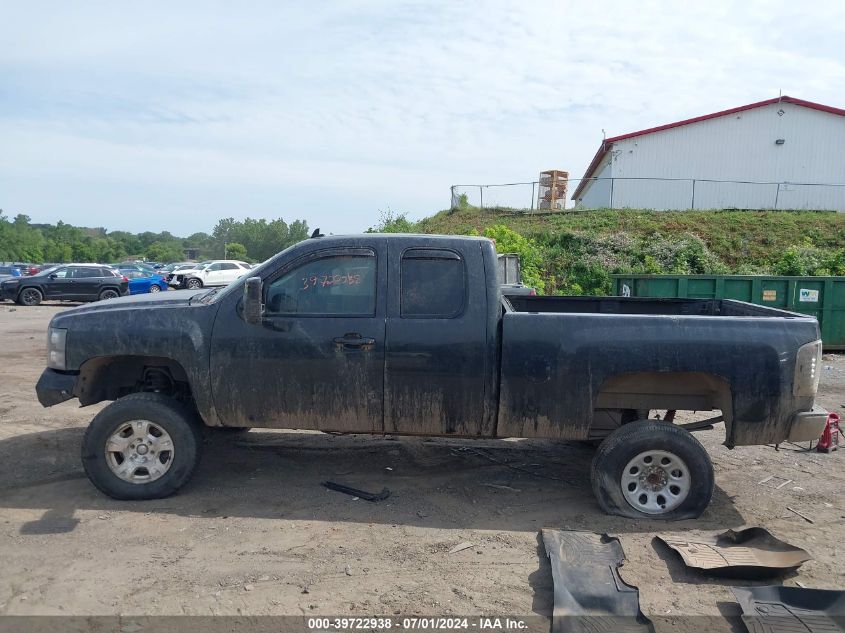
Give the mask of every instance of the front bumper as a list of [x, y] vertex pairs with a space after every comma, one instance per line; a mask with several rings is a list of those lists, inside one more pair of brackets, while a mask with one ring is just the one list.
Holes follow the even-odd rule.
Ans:
[[45, 407], [50, 407], [70, 399], [74, 397], [73, 391], [78, 374], [63, 373], [53, 369], [48, 368], [43, 371], [36, 385], [36, 391], [39, 402]]
[[795, 442], [801, 442], [805, 441], [818, 440], [824, 430], [828, 416], [828, 411], [823, 408], [815, 405], [811, 411], [796, 413], [792, 420], [789, 435], [786, 441]]

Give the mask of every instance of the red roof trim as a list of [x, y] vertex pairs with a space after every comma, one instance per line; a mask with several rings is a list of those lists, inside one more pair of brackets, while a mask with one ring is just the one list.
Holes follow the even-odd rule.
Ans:
[[577, 199], [614, 141], [615, 142], [699, 122], [781, 102], [797, 105], [845, 117], [845, 109], [841, 109], [787, 96], [770, 99], [709, 114], [642, 130], [605, 139], [587, 169], [581, 181], [573, 194], [572, 199]]

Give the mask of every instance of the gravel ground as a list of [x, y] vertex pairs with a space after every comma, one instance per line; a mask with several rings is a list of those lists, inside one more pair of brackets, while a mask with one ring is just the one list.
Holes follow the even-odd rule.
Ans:
[[[725, 449], [723, 427], [698, 433], [714, 459], [717, 486], [713, 503], [701, 519], [668, 524], [609, 517], [599, 512], [588, 485], [592, 450], [582, 445], [540, 441], [494, 441], [436, 440], [253, 431], [239, 438], [210, 438], [202, 463], [192, 482], [172, 499], [146, 502], [118, 502], [101, 495], [86, 480], [78, 457], [84, 427], [100, 407], [78, 408], [71, 402], [43, 410], [35, 398], [34, 385], [44, 365], [45, 328], [51, 316], [64, 307], [13, 308], [7, 303], [0, 308], [0, 614], [144, 615], [149, 614], [241, 615], [510, 614], [549, 616], [552, 603], [551, 573], [538, 536], [541, 527], [583, 529], [619, 535], [628, 559], [620, 572], [625, 581], [639, 587], [642, 609], [648, 616], [709, 615], [708, 630], [733, 630], [724, 616], [738, 613], [729, 587], [749, 582], [716, 580], [686, 570], [670, 552], [654, 542], [655, 533], [705, 533], [755, 524], [810, 552], [814, 558], [781, 582], [823, 588], [842, 588], [845, 582], [845, 550], [840, 542], [844, 519], [842, 451], [829, 454], [796, 451], [794, 446]], [[841, 413], [845, 404], [845, 356], [826, 354], [818, 403]], [[375, 491], [388, 486], [392, 494], [386, 501], [370, 503], [324, 489], [319, 483], [329, 479]], [[787, 509], [787, 505], [808, 516], [812, 524]], [[473, 546], [451, 553], [462, 542]], [[677, 623], [658, 628], [679, 631]], [[760, 485], [770, 474], [781, 478]]]

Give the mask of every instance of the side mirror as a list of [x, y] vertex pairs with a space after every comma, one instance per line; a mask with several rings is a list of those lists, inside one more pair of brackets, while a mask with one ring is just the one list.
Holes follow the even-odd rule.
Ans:
[[55, 273], [51, 273], [49, 276], [50, 279], [57, 279], [57, 275]]
[[262, 295], [263, 286], [262, 279], [256, 276], [248, 278], [244, 285], [243, 312], [245, 321], [250, 324], [257, 325], [261, 323], [263, 314]]

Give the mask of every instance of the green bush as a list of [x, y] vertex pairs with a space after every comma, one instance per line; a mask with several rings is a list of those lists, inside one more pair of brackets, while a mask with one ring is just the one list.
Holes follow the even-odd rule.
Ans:
[[543, 259], [540, 250], [534, 241], [525, 237], [503, 225], [496, 225], [486, 228], [483, 235], [495, 240], [497, 253], [517, 253], [519, 257], [523, 283], [536, 289], [539, 294], [545, 290], [546, 284], [541, 269]]

